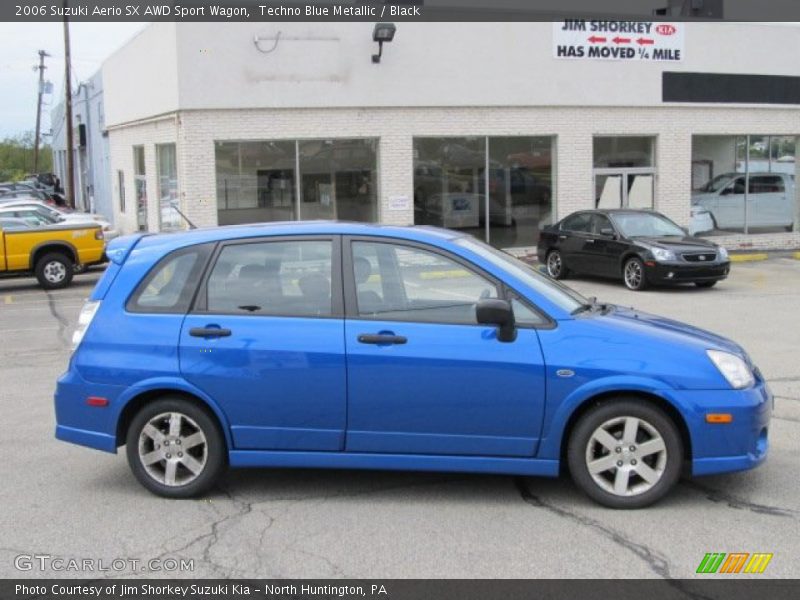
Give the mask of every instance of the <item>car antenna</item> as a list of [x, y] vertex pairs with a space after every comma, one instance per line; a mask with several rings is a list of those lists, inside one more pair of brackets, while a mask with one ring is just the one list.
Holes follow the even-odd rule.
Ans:
[[173, 209], [188, 223], [190, 229], [197, 229], [197, 226], [180, 210], [177, 206], [175, 202], [169, 203]]

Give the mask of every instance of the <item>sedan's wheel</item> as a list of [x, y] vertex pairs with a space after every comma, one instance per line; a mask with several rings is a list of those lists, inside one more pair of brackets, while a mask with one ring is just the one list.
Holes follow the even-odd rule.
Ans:
[[144, 407], [134, 418], [127, 435], [127, 452], [129, 465], [139, 481], [148, 489], [157, 494], [169, 497], [190, 497], [201, 493], [211, 487], [225, 466], [225, 447], [223, 438], [214, 420], [203, 410], [193, 403], [181, 398], [164, 398]]
[[569, 273], [563, 262], [563, 258], [559, 250], [553, 250], [547, 255], [546, 264], [547, 274], [554, 279], [565, 279]]
[[647, 283], [643, 264], [641, 260], [635, 257], [626, 260], [623, 270], [623, 277], [625, 285], [631, 290], [638, 291], [645, 289], [647, 287]]
[[589, 411], [577, 423], [569, 440], [568, 458], [571, 474], [577, 485], [595, 501], [613, 508], [640, 508], [651, 504], [666, 494], [679, 478], [683, 459], [681, 438], [673, 421], [659, 409], [642, 401], [625, 400], [603, 404]]

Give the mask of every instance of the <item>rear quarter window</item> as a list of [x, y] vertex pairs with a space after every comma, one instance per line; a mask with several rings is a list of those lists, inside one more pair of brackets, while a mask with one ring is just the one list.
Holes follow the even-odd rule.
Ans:
[[127, 311], [139, 313], [187, 313], [190, 306], [212, 248], [210, 245], [201, 245], [182, 249], [171, 253], [160, 260], [149, 272], [137, 287], [126, 306]]

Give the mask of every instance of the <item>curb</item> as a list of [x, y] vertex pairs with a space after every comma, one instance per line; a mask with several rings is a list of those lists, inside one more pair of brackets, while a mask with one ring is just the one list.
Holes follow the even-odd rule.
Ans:
[[[769, 259], [769, 254], [765, 253], [743, 253], [741, 254], [729, 254], [729, 258], [731, 262], [748, 262], [763, 261]], [[795, 254], [800, 257], [800, 252]]]

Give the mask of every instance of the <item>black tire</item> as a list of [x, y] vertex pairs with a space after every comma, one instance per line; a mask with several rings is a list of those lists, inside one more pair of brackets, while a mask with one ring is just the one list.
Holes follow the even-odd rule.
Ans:
[[74, 273], [74, 264], [70, 257], [63, 253], [59, 252], [50, 252], [38, 259], [35, 266], [35, 275], [39, 283], [46, 290], [67, 288], [72, 280]]
[[[147, 404], [134, 416], [126, 435], [126, 452], [129, 465], [134, 475], [145, 488], [157, 495], [170, 498], [188, 498], [200, 495], [210, 489], [224, 472], [227, 465], [227, 450], [224, 437], [216, 420], [208, 411], [196, 403], [181, 397], [165, 396], [155, 401]], [[197, 475], [191, 472], [176, 455], [181, 449], [174, 436], [166, 436], [163, 449], [156, 445], [144, 432], [144, 427], [160, 416], [177, 413], [183, 416], [184, 428], [195, 434], [198, 429], [205, 437], [205, 448], [201, 456], [195, 453], [194, 458], [199, 462], [204, 462]], [[141, 452], [150, 452], [156, 449], [175, 454], [169, 458], [176, 463], [176, 472], [188, 480], [184, 483], [176, 482], [171, 486], [157, 479], [147, 469], [141, 457]], [[164, 458], [149, 466], [153, 472], [162, 471], [166, 473], [168, 460]], [[171, 441], [173, 450], [165, 448]], [[169, 422], [163, 421], [167, 427]], [[153, 444], [148, 449], [147, 444]]]
[[[623, 281], [627, 288], [633, 291], [641, 291], [647, 288], [648, 284], [643, 263], [638, 257], [631, 257], [624, 262], [622, 274], [623, 276]], [[637, 279], [630, 270], [632, 271], [638, 269], [639, 275]]]
[[701, 282], [695, 282], [695, 285], [699, 288], [704, 288], [706, 289], [714, 287], [717, 283], [717, 281], [703, 281]]
[[[634, 509], [649, 506], [667, 494], [680, 478], [684, 459], [684, 451], [680, 434], [675, 424], [669, 416], [657, 407], [641, 399], [626, 398], [604, 402], [591, 409], [578, 420], [569, 437], [567, 455], [571, 476], [578, 487], [591, 498], [604, 506], [616, 509]], [[615, 464], [608, 471], [595, 475], [605, 482], [607, 476], [614, 476], [606, 485], [613, 487], [617, 480], [618, 463], [623, 462], [628, 474], [624, 481], [632, 488], [625, 494], [618, 494], [603, 487], [589, 471], [588, 458], [597, 448], [606, 453], [605, 449], [592, 440], [592, 449], [589, 445], [595, 432], [603, 425], [621, 418], [623, 430], [626, 418], [638, 419], [637, 441], [625, 448], [626, 442], [620, 441], [620, 449], [608, 449], [606, 454], [593, 459], [608, 459]], [[655, 440], [647, 438], [649, 434], [642, 421], [662, 438], [665, 454], [656, 454], [640, 455], [636, 445]], [[655, 483], [650, 483], [640, 476], [637, 470], [644, 466], [650, 469], [647, 473], [660, 475]]]
[[551, 250], [546, 254], [545, 268], [548, 275], [553, 279], [562, 280], [567, 278], [571, 271], [565, 266], [563, 257], [559, 250]]

